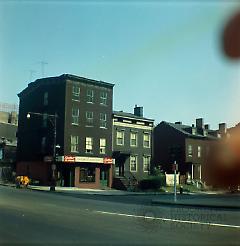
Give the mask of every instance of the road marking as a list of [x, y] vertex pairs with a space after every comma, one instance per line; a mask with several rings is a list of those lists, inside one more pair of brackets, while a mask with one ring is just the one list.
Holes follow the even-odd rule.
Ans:
[[173, 219], [158, 217], [148, 216], [140, 215], [126, 214], [122, 213], [118, 213], [102, 211], [93, 211], [93, 212], [101, 214], [114, 215], [127, 217], [140, 218], [148, 219], [152, 220], [156, 220], [172, 222], [183, 223], [192, 224], [205, 225], [209, 226], [224, 227], [231, 228], [240, 229], [240, 225], [223, 224], [217, 223], [203, 222], [197, 221], [181, 220], [177, 219]]

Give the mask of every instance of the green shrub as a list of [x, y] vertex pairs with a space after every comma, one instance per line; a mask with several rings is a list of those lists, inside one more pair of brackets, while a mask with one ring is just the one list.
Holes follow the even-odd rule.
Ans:
[[164, 187], [166, 183], [165, 179], [165, 175], [160, 175], [162, 176], [157, 176], [149, 177], [148, 179], [144, 179], [139, 182], [139, 188], [142, 190], [149, 190], [147, 189], [159, 190], [163, 185]]

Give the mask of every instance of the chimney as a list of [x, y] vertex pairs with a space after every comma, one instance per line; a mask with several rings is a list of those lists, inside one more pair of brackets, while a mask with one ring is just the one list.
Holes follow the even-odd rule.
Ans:
[[219, 133], [221, 134], [225, 134], [227, 129], [226, 124], [227, 123], [220, 123], [219, 126]]
[[180, 125], [183, 123], [180, 121], [176, 122], [174, 123]]
[[209, 130], [210, 128], [209, 124], [205, 124], [204, 127], [206, 130]]
[[197, 129], [203, 129], [204, 124], [203, 123], [203, 118], [200, 118], [196, 119], [196, 125]]
[[138, 107], [140, 106], [135, 105], [134, 111], [134, 115], [136, 116], [143, 117], [143, 107]]

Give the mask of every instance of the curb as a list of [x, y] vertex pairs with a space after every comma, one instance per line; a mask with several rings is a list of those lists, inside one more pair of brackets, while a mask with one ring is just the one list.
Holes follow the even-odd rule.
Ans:
[[226, 205], [210, 204], [192, 203], [187, 203], [179, 201], [176, 202], [172, 201], [166, 201], [152, 200], [151, 203], [153, 205], [167, 205], [176, 206], [193, 207], [211, 208], [234, 209], [240, 209], [240, 206], [238, 205]]

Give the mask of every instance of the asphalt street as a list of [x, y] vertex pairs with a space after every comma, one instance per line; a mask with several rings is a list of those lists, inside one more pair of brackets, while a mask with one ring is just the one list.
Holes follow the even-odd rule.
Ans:
[[0, 186], [0, 245], [239, 245], [240, 237], [240, 211], [237, 209], [192, 208], [169, 206], [151, 205], [152, 196], [115, 196], [83, 195], [75, 197], [62, 194], [56, 194], [48, 192], [43, 192]]

